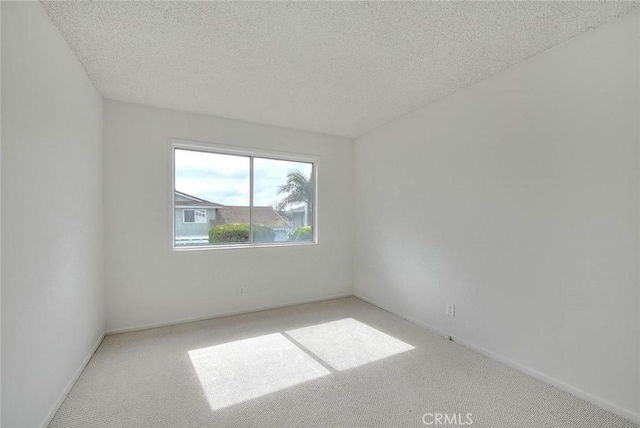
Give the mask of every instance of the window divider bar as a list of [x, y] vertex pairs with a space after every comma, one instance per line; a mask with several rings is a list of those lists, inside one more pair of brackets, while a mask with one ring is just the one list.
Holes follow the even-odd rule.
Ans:
[[249, 243], [252, 244], [254, 243], [253, 224], [254, 205], [253, 201], [254, 187], [254, 156], [250, 156], [250, 198], [249, 203], [250, 201], [249, 208], [250, 208], [249, 215]]

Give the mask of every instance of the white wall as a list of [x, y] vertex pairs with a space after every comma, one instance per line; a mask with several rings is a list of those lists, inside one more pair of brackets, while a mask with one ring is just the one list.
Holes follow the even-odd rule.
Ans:
[[[634, 13], [582, 35], [495, 76], [386, 125], [358, 139], [355, 144], [355, 250], [354, 287], [357, 294], [463, 342], [485, 350], [628, 417], [639, 418], [638, 245], [638, 18]], [[456, 303], [456, 318], [445, 316], [446, 303]]]
[[38, 2], [2, 2], [2, 216], [2, 409], [2, 428], [37, 427], [48, 421], [104, 331], [102, 175], [102, 101], [74, 56]]
[[[107, 329], [111, 331], [205, 317], [350, 293], [352, 289], [352, 260], [351, 255], [352, 143], [345, 139], [194, 114], [152, 108], [106, 100], [104, 120], [106, 239]], [[319, 244], [312, 246], [176, 251], [171, 250], [171, 180], [169, 138], [175, 138], [261, 149], [319, 155]], [[239, 295], [239, 287], [245, 287], [247, 293]]]

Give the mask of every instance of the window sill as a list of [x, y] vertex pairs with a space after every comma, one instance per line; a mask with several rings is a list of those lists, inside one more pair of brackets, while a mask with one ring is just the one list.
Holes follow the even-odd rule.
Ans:
[[225, 245], [205, 245], [183, 246], [177, 247], [173, 246], [172, 250], [177, 252], [190, 251], [216, 250], [233, 249], [247, 249], [260, 248], [289, 247], [310, 246], [317, 245], [317, 242], [313, 241], [306, 242], [288, 242], [284, 243], [262, 244], [247, 244]]

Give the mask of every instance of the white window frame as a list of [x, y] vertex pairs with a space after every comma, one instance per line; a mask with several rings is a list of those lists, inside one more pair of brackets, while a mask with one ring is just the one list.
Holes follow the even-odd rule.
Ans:
[[[202, 224], [207, 223], [207, 210], [191, 208], [187, 208], [183, 209], [183, 223], [188, 224]], [[192, 222], [186, 221], [185, 217], [186, 213], [186, 211], [193, 211], [194, 213], [194, 221]], [[204, 221], [196, 221], [197, 218], [196, 213], [199, 212], [203, 214], [204, 216]]]
[[[171, 167], [170, 173], [171, 177], [170, 201], [172, 224], [170, 241], [172, 250], [177, 251], [208, 250], [223, 249], [254, 248], [316, 245], [318, 241], [318, 197], [319, 155], [275, 151], [259, 149], [177, 139], [169, 139], [169, 156]], [[226, 155], [246, 156], [250, 158], [250, 186], [249, 190], [250, 216], [249, 222], [250, 228], [250, 243], [238, 243], [230, 245], [217, 245], [207, 244], [195, 246], [175, 246], [175, 217], [176, 213], [175, 198], [175, 149], [198, 151]], [[253, 243], [253, 176], [254, 172], [253, 163], [255, 158], [308, 163], [312, 164], [312, 173], [314, 190], [313, 201], [312, 226], [313, 236], [311, 241], [285, 241], [269, 243]]]

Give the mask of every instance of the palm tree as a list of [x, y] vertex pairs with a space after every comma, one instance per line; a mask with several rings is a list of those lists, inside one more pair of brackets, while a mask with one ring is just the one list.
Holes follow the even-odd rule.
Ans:
[[311, 225], [313, 216], [313, 181], [311, 177], [307, 178], [303, 173], [298, 170], [295, 170], [288, 173], [286, 183], [278, 187], [278, 194], [287, 194], [277, 205], [277, 210], [282, 210], [291, 205], [302, 203], [306, 204], [307, 208], [307, 225]]

